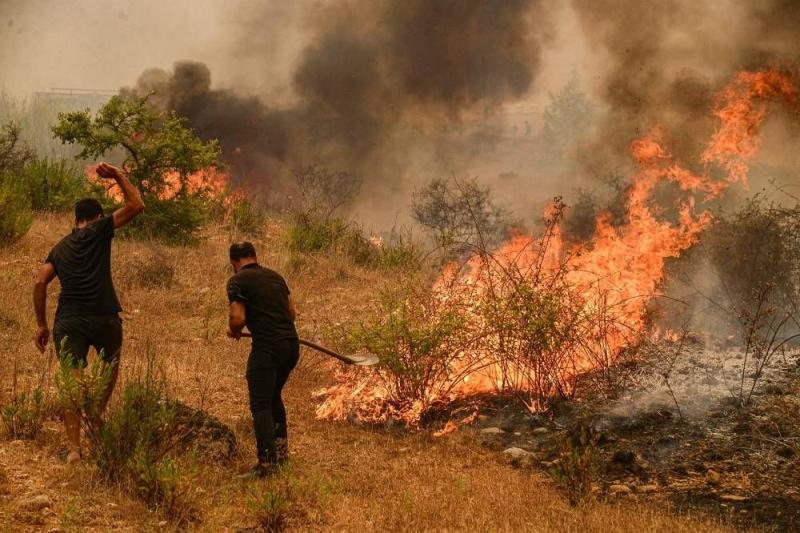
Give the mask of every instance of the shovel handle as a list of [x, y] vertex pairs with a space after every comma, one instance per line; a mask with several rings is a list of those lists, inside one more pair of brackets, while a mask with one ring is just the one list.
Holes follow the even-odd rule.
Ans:
[[[305, 339], [300, 338], [299, 343], [320, 352], [335, 358], [347, 364], [354, 364], [353, 360], [339, 353]], [[248, 332], [241, 333], [241, 337], [252, 338], [252, 334]]]

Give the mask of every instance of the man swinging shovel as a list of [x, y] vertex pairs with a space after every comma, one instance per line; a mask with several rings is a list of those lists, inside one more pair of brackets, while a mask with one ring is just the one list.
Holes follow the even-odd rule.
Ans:
[[[253, 243], [243, 242], [230, 245], [229, 257], [235, 274], [228, 281], [227, 292], [230, 305], [228, 336], [237, 340], [243, 337], [252, 337], [252, 345], [247, 364], [246, 378], [248, 385], [250, 408], [253, 419], [258, 462], [248, 475], [254, 477], [263, 477], [271, 473], [288, 458], [287, 424], [285, 407], [281, 396], [282, 390], [299, 359], [299, 347], [301, 343], [338, 358], [350, 364], [369, 365], [377, 363], [377, 358], [344, 356], [299, 338], [295, 326], [296, 311], [286, 282], [277, 272], [259, 265]], [[242, 332], [246, 325], [250, 333]]]

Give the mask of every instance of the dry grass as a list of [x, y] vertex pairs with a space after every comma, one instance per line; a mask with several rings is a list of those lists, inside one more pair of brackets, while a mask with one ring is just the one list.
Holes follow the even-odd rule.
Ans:
[[[164, 248], [159, 252], [177, 267], [170, 291], [135, 283], [139, 261], [153, 255], [153, 245], [120, 241], [114, 244], [114, 274], [125, 312], [122, 379], [142, 370], [147, 352], [155, 353], [172, 393], [189, 404], [204, 407], [236, 430], [242, 452], [230, 468], [196, 461], [201, 521], [193, 527], [207, 532], [253, 528], [257, 520], [248, 503], [266, 491], [288, 491], [287, 521], [290, 529], [372, 531], [383, 530], [670, 531], [725, 530], [720, 525], [695, 517], [678, 516], [666, 508], [643, 503], [603, 504], [572, 508], [543, 475], [511, 468], [494, 453], [480, 447], [469, 430], [438, 440], [426, 433], [403, 434], [315, 420], [311, 391], [331, 382], [330, 363], [306, 352], [287, 390], [293, 467], [279, 479], [244, 483], [233, 475], [251, 463], [254, 450], [243, 375], [248, 346], [224, 338], [226, 305], [224, 283], [230, 273], [225, 256], [231, 235], [215, 230], [196, 248]], [[100, 483], [89, 466], [67, 467], [57, 457], [60, 435], [53, 423], [40, 443], [0, 443], [0, 530], [142, 530], [174, 527], [120, 491]], [[47, 217], [37, 220], [31, 232], [13, 248], [0, 251], [0, 402], [7, 400], [12, 362], [18, 359], [21, 383], [35, 384], [46, 362], [32, 344], [31, 281], [40, 261], [54, 242], [70, 228], [66, 218]], [[303, 335], [314, 338], [326, 318], [358, 314], [364, 307], [372, 288], [391, 281], [385, 273], [358, 268], [339, 257], [311, 259], [294, 272], [286, 270], [291, 261], [282, 244], [283, 224], [272, 219], [262, 237], [254, 240], [264, 263], [285, 272], [297, 299]], [[54, 499], [50, 511], [33, 516], [18, 507], [24, 497], [43, 493]], [[54, 308], [57, 290], [54, 285], [49, 302]]]

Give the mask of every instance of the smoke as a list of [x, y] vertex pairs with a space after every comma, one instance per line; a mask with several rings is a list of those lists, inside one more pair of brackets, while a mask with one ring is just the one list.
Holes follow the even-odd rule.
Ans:
[[[210, 0], [70, 2], [4, 0], [0, 5], [0, 69], [4, 86], [13, 90], [40, 90], [55, 87], [106, 89], [128, 85], [139, 77], [134, 91], [156, 90], [155, 103], [183, 115], [201, 136], [219, 138], [233, 177], [277, 200], [292, 192], [292, 170], [314, 163], [359, 175], [366, 185], [356, 215], [380, 225], [407, 211], [410, 191], [431, 178], [451, 175], [476, 176], [512, 200], [521, 218], [537, 214], [542, 201], [611, 172], [627, 172], [629, 142], [659, 124], [678, 159], [690, 166], [715, 127], [709, 112], [715, 92], [738, 70], [799, 60], [800, 42], [793, 36], [800, 20], [800, 7], [793, 0], [768, 0], [748, 5], [732, 0], [705, 3], [682, 0], [658, 2], [572, 0], [559, 4], [530, 0], [485, 1], [477, 0], [299, 0], [295, 2], [247, 0], [225, 3]], [[593, 109], [588, 128], [566, 139], [581, 146], [578, 150], [553, 149], [540, 136], [548, 91], [558, 91], [574, 74]], [[789, 124], [766, 125], [770, 138], [763, 155], [792, 170], [800, 166], [800, 158], [788, 160]], [[560, 158], [561, 166], [548, 162]]]
[[[177, 62], [171, 72], [150, 69], [142, 74], [133, 90], [140, 94], [155, 92], [154, 102], [187, 118], [188, 124], [202, 137], [219, 139], [236, 178], [285, 194], [291, 171], [303, 165], [320, 164], [359, 175], [373, 192], [408, 187], [405, 181], [421, 167], [432, 173], [460, 171], [471, 158], [474, 142], [453, 139], [447, 128], [468, 128], [478, 119], [484, 119], [506, 103], [526, 96], [534, 83], [546, 34], [535, 29], [547, 15], [531, 0], [488, 3], [477, 0], [415, 0], [403, 2], [357, 2], [325, 6], [307, 21], [310, 38], [299, 54], [290, 76], [293, 99], [290, 105], [270, 107], [267, 98], [247, 97], [233, 90], [212, 88], [211, 69], [199, 62]], [[274, 26], [274, 9], [252, 7], [247, 26]], [[259, 54], [251, 48], [264, 45], [261, 55], [266, 63], [272, 55], [272, 41], [247, 38], [251, 57]], [[384, 198], [390, 203], [393, 193]]]

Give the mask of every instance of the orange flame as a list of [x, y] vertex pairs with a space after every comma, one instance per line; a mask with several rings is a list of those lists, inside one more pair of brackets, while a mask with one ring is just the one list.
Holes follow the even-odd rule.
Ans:
[[[612, 362], [645, 333], [646, 305], [657, 292], [664, 275], [665, 259], [679, 255], [694, 243], [712, 218], [707, 211], [696, 212], [696, 197], [703, 201], [717, 197], [734, 183], [746, 184], [749, 164], [758, 151], [760, 128], [771, 100], [796, 101], [797, 90], [788, 71], [772, 70], [741, 72], [717, 97], [713, 113], [719, 124], [701, 158], [704, 171], [697, 175], [676, 162], [662, 141], [663, 134], [658, 127], [630, 145], [631, 154], [638, 167], [627, 193], [627, 220], [622, 226], [614, 227], [608, 214], [599, 215], [590, 247], [566, 249], [557, 226], [545, 237], [516, 236], [491, 254], [496, 266], [490, 266], [479, 256], [471, 258], [464, 269], [448, 266], [434, 288], [444, 299], [458, 292], [481, 291], [497, 280], [499, 269], [511, 265], [520, 271], [540, 276], [560, 268], [567, 268], [564, 280], [586, 309], [603, 308], [610, 320], [592, 325], [586, 335], [592, 345], [577, 348], [569, 368], [563, 368], [556, 380], [568, 383], [577, 375], [591, 370], [597, 363], [597, 353]], [[319, 392], [324, 399], [316, 411], [319, 418], [345, 419], [351, 414], [368, 421], [397, 418], [413, 424], [419, 421], [425, 403], [452, 401], [457, 397], [523, 386], [521, 381], [498, 379], [500, 361], [463, 376], [456, 367], [450, 375], [459, 376], [460, 382], [438, 389], [447, 391], [447, 397], [434, 397], [397, 409], [386, 404], [389, 393], [381, 368], [369, 374], [341, 373], [338, 384]], [[677, 225], [659, 219], [651, 208], [654, 187], [663, 182], [674, 182], [687, 196], [678, 206], [679, 219]], [[474, 352], [455, 364], [469, 369], [469, 357], [486, 357]], [[712, 178], [712, 170], [724, 172], [723, 178]], [[455, 426], [448, 424], [441, 434], [453, 431]], [[530, 409], [542, 408], [531, 403]]]
[[[188, 175], [182, 180], [179, 172], [169, 171], [163, 175], [164, 185], [158, 193], [159, 200], [171, 200], [183, 191], [185, 182], [186, 193], [190, 195], [202, 194], [212, 198], [217, 198], [223, 193], [229, 181], [227, 174], [215, 167], [209, 167]], [[89, 165], [83, 170], [88, 182], [105, 187], [108, 197], [120, 203], [123, 199], [122, 191], [115, 182], [101, 179], [96, 173], [97, 165]], [[142, 183], [146, 188], [148, 184], [146, 181]]]

